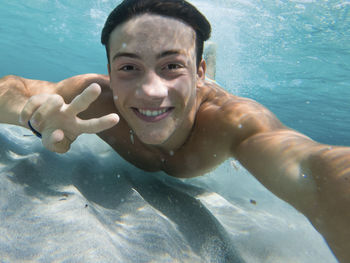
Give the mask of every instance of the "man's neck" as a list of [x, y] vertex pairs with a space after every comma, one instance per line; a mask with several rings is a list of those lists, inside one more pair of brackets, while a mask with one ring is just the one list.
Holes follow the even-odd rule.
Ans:
[[197, 97], [196, 101], [194, 105], [188, 115], [186, 119], [182, 122], [180, 126], [176, 128], [176, 131], [171, 135], [167, 141], [160, 145], [147, 145], [147, 149], [148, 148], [152, 151], [154, 151], [163, 154], [172, 154], [179, 149], [185, 145], [186, 143], [190, 138], [193, 130], [194, 130], [195, 126], [195, 120], [197, 112], [201, 103], [201, 100]]

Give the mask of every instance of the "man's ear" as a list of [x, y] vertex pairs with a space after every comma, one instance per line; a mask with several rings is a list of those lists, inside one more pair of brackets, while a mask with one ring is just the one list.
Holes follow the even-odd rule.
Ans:
[[204, 59], [202, 59], [198, 67], [197, 71], [197, 75], [198, 81], [204, 81], [205, 79], [206, 67], [206, 63]]

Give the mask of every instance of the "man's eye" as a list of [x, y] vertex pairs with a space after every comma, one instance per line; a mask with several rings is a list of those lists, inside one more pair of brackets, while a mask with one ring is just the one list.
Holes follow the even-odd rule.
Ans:
[[174, 70], [177, 69], [182, 68], [181, 65], [177, 64], [168, 64], [166, 67], [166, 69], [170, 70]]
[[132, 71], [136, 69], [134, 66], [130, 65], [127, 65], [122, 67], [118, 70], [123, 71]]

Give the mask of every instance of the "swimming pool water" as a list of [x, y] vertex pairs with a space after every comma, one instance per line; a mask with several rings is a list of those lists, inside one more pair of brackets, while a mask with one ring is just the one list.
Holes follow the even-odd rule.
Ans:
[[[173, 195], [183, 196], [176, 190], [180, 183], [150, 175], [147, 180], [140, 171], [136, 171], [117, 156], [89, 139], [81, 139], [67, 155], [55, 155], [44, 150], [36, 138], [23, 136], [19, 128], [5, 126], [0, 132], [0, 210], [5, 220], [0, 220], [0, 229], [7, 232], [0, 237], [3, 251], [12, 256], [48, 259], [56, 255], [62, 259], [73, 255], [64, 253], [70, 248], [83, 257], [99, 253], [96, 257], [118, 257], [131, 260], [135, 257], [140, 261], [153, 258], [153, 252], [164, 253], [164, 259], [184, 256], [184, 250], [192, 248], [183, 242], [181, 234], [185, 232], [197, 242], [202, 242], [190, 231], [198, 227], [195, 221], [176, 218], [170, 205], [164, 212], [160, 207], [169, 197], [159, 192], [149, 196], [150, 188], [170, 184]], [[291, 1], [202, 0], [192, 2], [209, 18], [213, 27], [212, 39], [217, 45], [217, 81], [225, 88], [235, 94], [255, 99], [269, 108], [287, 125], [302, 132], [318, 141], [330, 144], [350, 145], [350, 28], [350, 1], [295, 0]], [[0, 3], [0, 75], [14, 74], [29, 78], [57, 81], [77, 74], [90, 73], [107, 73], [104, 47], [100, 43], [100, 32], [106, 17], [119, 1], [105, 0], [11, 0]], [[334, 259], [320, 237], [300, 215], [262, 188], [238, 165], [231, 166], [227, 163], [201, 179], [188, 180], [188, 184], [198, 186], [214, 192], [196, 193], [197, 189], [180, 185], [188, 195], [189, 202], [200, 200], [216, 218], [209, 217], [214, 228], [218, 226], [217, 218], [233, 238], [238, 249], [253, 262], [262, 258], [295, 262], [293, 256], [301, 262], [334, 262]], [[164, 240], [163, 246], [148, 248], [137, 245], [145, 240]], [[176, 232], [175, 222], [185, 222], [186, 231]], [[121, 174], [121, 183], [115, 185], [115, 174]], [[172, 232], [170, 241], [164, 239], [170, 228]], [[80, 233], [92, 232], [82, 240]], [[92, 241], [96, 249], [92, 249], [87, 243]], [[249, 204], [250, 199], [257, 201], [257, 205]], [[59, 234], [53, 227], [65, 230]], [[215, 251], [209, 251], [210, 256], [216, 257]], [[87, 201], [91, 210], [84, 210]], [[188, 257], [197, 257], [190, 251]], [[168, 250], [174, 243], [178, 247]], [[99, 226], [91, 229], [91, 223]], [[15, 251], [16, 245], [23, 250]], [[133, 207], [137, 213], [129, 212]], [[14, 234], [20, 237], [15, 241]]]

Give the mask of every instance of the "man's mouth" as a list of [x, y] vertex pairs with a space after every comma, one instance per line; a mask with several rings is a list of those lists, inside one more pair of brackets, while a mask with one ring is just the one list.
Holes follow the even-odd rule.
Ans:
[[166, 107], [168, 108], [150, 109], [132, 108], [132, 109], [137, 116], [143, 120], [149, 122], [155, 122], [165, 118], [173, 111], [174, 107]]

